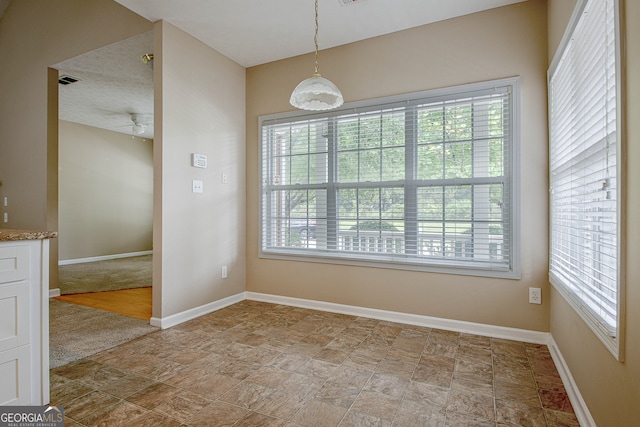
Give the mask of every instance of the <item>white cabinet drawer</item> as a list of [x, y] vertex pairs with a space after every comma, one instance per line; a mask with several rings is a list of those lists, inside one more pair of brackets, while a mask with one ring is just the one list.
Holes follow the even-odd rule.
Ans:
[[30, 349], [28, 345], [1, 352], [0, 353], [0, 378], [2, 378], [2, 387], [0, 387], [0, 405], [26, 405], [30, 403]]
[[48, 340], [49, 320], [48, 300], [49, 270], [49, 240], [30, 239], [17, 241], [0, 241], [0, 405], [43, 405], [49, 402], [49, 375], [48, 362], [49, 344]]
[[2, 351], [29, 343], [29, 288], [27, 282], [19, 282], [15, 284], [0, 285], [0, 351]]
[[0, 283], [6, 283], [26, 279], [29, 275], [29, 246], [25, 245], [13, 245], [9, 246], [0, 246]]

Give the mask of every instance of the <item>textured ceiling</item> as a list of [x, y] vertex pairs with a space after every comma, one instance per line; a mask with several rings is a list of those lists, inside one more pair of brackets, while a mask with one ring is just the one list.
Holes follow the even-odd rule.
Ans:
[[[161, 19], [170, 22], [243, 66], [251, 66], [298, 55], [313, 52], [314, 10], [312, 0], [114, 0], [153, 22]], [[76, 83], [60, 87], [60, 119], [132, 135], [131, 113], [146, 114], [145, 124], [152, 124], [153, 98], [152, 70], [141, 61], [141, 55], [152, 53], [153, 35], [148, 33], [79, 56], [52, 66], [60, 70], [60, 75], [69, 75], [81, 80]], [[324, 49], [467, 14], [520, 2], [526, 0], [357, 0], [346, 6], [344, 0], [319, 0], [319, 47]], [[153, 138], [153, 126], [148, 126], [142, 137]], [[10, 0], [0, 0], [0, 16], [8, 4]]]
[[80, 81], [67, 85], [59, 85], [59, 119], [123, 133], [132, 134], [133, 123], [130, 114], [143, 115], [142, 124], [147, 125], [144, 133], [140, 137], [153, 138], [153, 70], [141, 60], [142, 55], [153, 52], [153, 33], [149, 32], [84, 54], [57, 64], [53, 68], [59, 69], [59, 76], [72, 76]]

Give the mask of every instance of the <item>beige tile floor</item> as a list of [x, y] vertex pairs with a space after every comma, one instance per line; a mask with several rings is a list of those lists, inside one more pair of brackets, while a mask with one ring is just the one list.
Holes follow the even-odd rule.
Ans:
[[68, 426], [290, 426], [579, 426], [566, 392], [546, 346], [433, 329], [351, 316], [244, 300], [237, 304], [169, 329], [153, 333], [114, 348], [51, 371], [51, 400], [53, 405], [63, 405]]

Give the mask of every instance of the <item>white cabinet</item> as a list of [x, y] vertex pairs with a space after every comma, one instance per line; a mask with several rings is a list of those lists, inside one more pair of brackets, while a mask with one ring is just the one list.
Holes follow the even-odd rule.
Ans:
[[0, 376], [3, 380], [0, 386], [0, 401], [2, 405], [25, 405], [29, 404], [31, 382], [29, 366], [30, 366], [30, 347], [26, 345], [0, 352]]
[[49, 403], [49, 330], [48, 285], [49, 240], [39, 240], [0, 241], [0, 379], [0, 405], [43, 405]]

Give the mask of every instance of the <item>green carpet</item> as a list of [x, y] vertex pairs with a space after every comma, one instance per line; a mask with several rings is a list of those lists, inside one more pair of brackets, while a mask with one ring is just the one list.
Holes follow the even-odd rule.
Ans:
[[59, 288], [62, 295], [106, 291], [147, 287], [152, 286], [152, 255], [134, 257], [59, 266]]
[[49, 359], [51, 369], [61, 366], [111, 348], [160, 329], [152, 326], [146, 321], [106, 311], [50, 299], [50, 329], [49, 333], [50, 345]]

